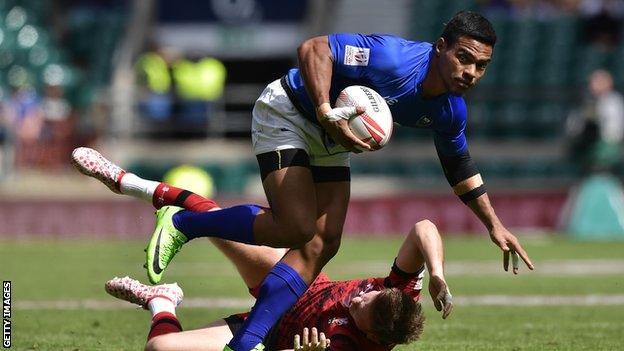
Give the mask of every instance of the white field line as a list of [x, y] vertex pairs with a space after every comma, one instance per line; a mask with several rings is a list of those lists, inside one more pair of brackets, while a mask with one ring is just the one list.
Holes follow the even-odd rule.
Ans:
[[[62, 300], [18, 300], [13, 302], [13, 307], [18, 310], [35, 310], [42, 309], [65, 310], [105, 310], [128, 309], [139, 309], [140, 307], [131, 303], [115, 299], [111, 297], [110, 299], [84, 299]], [[249, 309], [253, 304], [254, 300], [251, 298], [217, 298], [185, 298], [180, 307], [189, 308], [204, 308], [208, 309], [227, 308]]]
[[[459, 306], [563, 306], [567, 305], [582, 306], [609, 305], [624, 305], [624, 294], [616, 294], [612, 295], [573, 295], [569, 296], [563, 295], [499, 295], [454, 296], [454, 305]], [[62, 300], [54, 300], [40, 301], [32, 300], [14, 301], [13, 307], [17, 310], [101, 310], [138, 309], [138, 306], [123, 301], [111, 299], [106, 300], [90, 299]], [[228, 308], [246, 310], [252, 306], [254, 300], [250, 298], [186, 298], [180, 308], [202, 308], [207, 309]], [[421, 300], [424, 304], [431, 304], [430, 300], [426, 294]]]
[[[624, 274], [624, 260], [610, 259], [586, 259], [584, 260], [556, 260], [540, 261], [534, 262], [536, 269], [528, 274], [534, 275], [553, 276], [596, 275], [603, 275]], [[448, 276], [458, 275], [465, 276], [475, 276], [505, 274], [509, 274], [502, 270], [502, 259], [499, 261], [447, 261], [445, 264], [445, 274]], [[371, 275], [381, 275], [386, 274], [389, 270], [390, 264], [386, 261], [362, 261], [360, 262], [351, 262], [340, 265], [339, 269], [340, 273], [350, 274], [349, 273], [359, 274], [366, 272]], [[528, 272], [526, 266], [521, 262], [521, 273]]]
[[467, 296], [454, 298], [454, 303], [459, 306], [545, 306], [561, 306], [566, 305], [583, 306], [606, 305], [624, 305], [624, 294], [606, 295], [595, 295], [574, 295], [570, 296], [560, 295], [520, 295], [516, 296], [510, 295], [489, 295]]

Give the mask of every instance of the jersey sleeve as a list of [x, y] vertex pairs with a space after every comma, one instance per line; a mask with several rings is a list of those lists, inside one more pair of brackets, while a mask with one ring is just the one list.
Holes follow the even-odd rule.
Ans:
[[388, 288], [396, 288], [402, 290], [413, 298], [418, 299], [420, 295], [420, 291], [422, 290], [422, 279], [423, 281], [425, 267], [423, 266], [419, 271], [411, 273], [401, 270], [396, 264], [396, 259], [388, 276], [384, 280], [384, 286]]
[[333, 73], [351, 79], [375, 79], [380, 75], [373, 73], [382, 71], [387, 73], [395, 71], [396, 65], [401, 56], [400, 43], [398, 38], [382, 35], [368, 35], [348, 33], [337, 33], [328, 35], [329, 43], [333, 58]]
[[446, 156], [455, 156], [463, 154], [468, 151], [468, 146], [465, 134], [465, 132], [467, 121], [467, 109], [463, 98], [456, 98], [451, 101], [452, 117], [449, 122], [437, 127], [434, 131], [434, 144], [439, 155]]

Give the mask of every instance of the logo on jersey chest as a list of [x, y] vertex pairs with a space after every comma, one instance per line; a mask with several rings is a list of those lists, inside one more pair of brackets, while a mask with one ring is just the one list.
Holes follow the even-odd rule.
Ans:
[[346, 317], [342, 318], [334, 317], [330, 319], [329, 318], [328, 324], [331, 325], [337, 325], [339, 326], [348, 324], [348, 318]]
[[422, 116], [417, 120], [416, 125], [419, 127], [427, 127], [431, 125], [433, 121], [432, 119], [427, 116]]
[[345, 45], [344, 65], [353, 66], [368, 66], [370, 54], [370, 48], [362, 48], [349, 45]]

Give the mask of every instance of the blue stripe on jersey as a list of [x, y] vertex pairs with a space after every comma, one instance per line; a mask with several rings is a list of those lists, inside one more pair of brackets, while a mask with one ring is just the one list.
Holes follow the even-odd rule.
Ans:
[[[464, 133], [467, 119], [467, 110], [463, 97], [446, 93], [433, 99], [423, 99], [420, 95], [420, 85], [426, 76], [433, 53], [432, 43], [410, 41], [393, 35], [377, 34], [366, 35], [360, 34], [338, 33], [329, 35], [329, 45], [334, 59], [330, 96], [331, 102], [335, 101], [340, 91], [349, 85], [363, 85], [373, 88], [386, 99], [396, 123], [408, 127], [433, 129], [436, 148], [440, 153], [451, 156], [464, 153], [468, 149]], [[288, 83], [306, 114], [312, 117], [315, 116], [313, 105], [307, 93], [299, 70], [295, 68], [288, 71]]]

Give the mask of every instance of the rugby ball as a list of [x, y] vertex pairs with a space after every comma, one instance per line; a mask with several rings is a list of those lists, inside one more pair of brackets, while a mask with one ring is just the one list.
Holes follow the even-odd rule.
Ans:
[[389, 108], [383, 97], [374, 90], [366, 86], [355, 85], [345, 88], [340, 92], [335, 105], [336, 107], [355, 106], [360, 106], [365, 108], [365, 112], [360, 115], [352, 117], [348, 122], [351, 131], [361, 140], [371, 146], [373, 150], [378, 150], [387, 144], [392, 134], [393, 126], [393, 119]]

